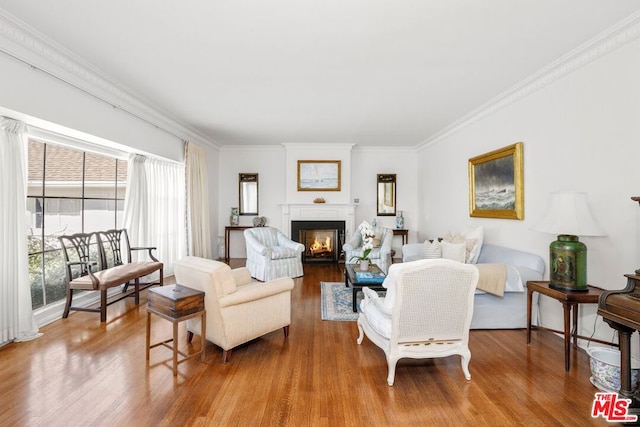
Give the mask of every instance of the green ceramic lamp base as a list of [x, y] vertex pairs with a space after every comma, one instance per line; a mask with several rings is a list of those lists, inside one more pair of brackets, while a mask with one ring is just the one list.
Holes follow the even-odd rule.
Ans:
[[576, 291], [581, 292], [588, 291], [586, 273], [586, 260], [587, 250], [586, 245], [579, 241], [577, 236], [571, 235], [559, 235], [556, 241], [550, 244], [550, 288], [566, 291]]
[[558, 285], [559, 284], [550, 283], [549, 286], [550, 288], [558, 290], [567, 291], [580, 292], [584, 292], [588, 291], [588, 287], [587, 286], [581, 287], [577, 287]]

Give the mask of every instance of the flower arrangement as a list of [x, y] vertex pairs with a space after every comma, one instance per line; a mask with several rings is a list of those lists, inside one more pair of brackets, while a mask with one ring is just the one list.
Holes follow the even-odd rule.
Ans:
[[357, 261], [370, 261], [369, 256], [374, 246], [373, 241], [375, 234], [371, 225], [367, 221], [363, 221], [358, 227], [362, 237], [363, 247], [364, 250], [362, 256], [355, 256], [355, 255], [351, 258], [350, 262]]

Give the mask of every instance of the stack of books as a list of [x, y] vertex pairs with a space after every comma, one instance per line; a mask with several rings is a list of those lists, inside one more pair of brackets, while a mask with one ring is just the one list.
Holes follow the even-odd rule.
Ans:
[[384, 273], [380, 272], [374, 272], [364, 271], [362, 272], [357, 272], [355, 273], [357, 281], [360, 283], [371, 283], [380, 284], [384, 281], [385, 277], [386, 277]]

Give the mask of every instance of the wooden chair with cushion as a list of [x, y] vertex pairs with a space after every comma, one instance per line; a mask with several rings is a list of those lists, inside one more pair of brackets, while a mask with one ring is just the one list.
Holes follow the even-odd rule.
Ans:
[[[66, 284], [66, 303], [62, 318], [67, 318], [71, 310], [82, 311], [99, 312], [101, 322], [106, 322], [106, 310], [107, 306], [127, 296], [134, 296], [136, 305], [139, 304], [139, 296], [141, 288], [155, 283], [140, 284], [140, 278], [159, 271], [159, 279], [157, 283], [163, 285], [163, 263], [153, 256], [151, 247], [130, 247], [126, 229], [92, 233], [80, 233], [58, 237], [65, 262]], [[100, 291], [100, 308], [72, 306], [74, 291]], [[132, 259], [131, 251], [143, 251], [147, 251], [151, 260], [137, 261]], [[121, 295], [108, 300], [108, 289], [123, 285], [123, 290]], [[134, 291], [127, 290], [127, 286], [132, 281], [134, 285]], [[122, 255], [123, 250], [127, 255], [125, 263]]]

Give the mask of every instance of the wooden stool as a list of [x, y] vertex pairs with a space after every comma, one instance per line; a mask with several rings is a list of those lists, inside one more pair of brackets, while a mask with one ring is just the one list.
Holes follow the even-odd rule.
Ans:
[[[177, 365], [193, 357], [201, 355], [201, 361], [205, 361], [206, 313], [204, 307], [204, 292], [195, 290], [178, 284], [149, 289], [147, 309], [146, 350], [146, 359], [148, 365], [150, 356], [150, 349], [161, 345], [171, 349], [173, 353], [173, 375], [177, 376]], [[178, 350], [178, 322], [201, 316], [201, 351], [188, 355]], [[173, 322], [173, 338], [151, 345], [150, 341], [151, 329], [151, 313]], [[184, 357], [178, 361], [178, 354]], [[168, 343], [172, 343], [171, 347]]]

